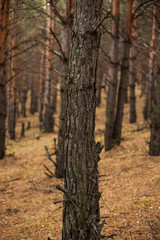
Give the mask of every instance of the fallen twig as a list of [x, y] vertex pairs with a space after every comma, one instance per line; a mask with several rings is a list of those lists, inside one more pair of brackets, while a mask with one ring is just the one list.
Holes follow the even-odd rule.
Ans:
[[16, 179], [5, 180], [7, 181], [2, 181], [2, 183], [10, 182], [20, 180], [22, 178], [14, 178]]

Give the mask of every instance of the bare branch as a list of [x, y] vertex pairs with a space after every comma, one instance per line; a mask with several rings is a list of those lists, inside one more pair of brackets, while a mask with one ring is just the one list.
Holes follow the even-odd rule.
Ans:
[[63, 59], [64, 61], [68, 60], [65, 55], [62, 49], [61, 43], [60, 42], [53, 30], [50, 28], [51, 33], [55, 39], [59, 47], [61, 54], [62, 52]]

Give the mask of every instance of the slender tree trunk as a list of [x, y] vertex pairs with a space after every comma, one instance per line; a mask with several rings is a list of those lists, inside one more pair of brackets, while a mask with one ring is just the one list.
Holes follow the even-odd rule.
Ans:
[[36, 76], [32, 75], [31, 78], [31, 95], [30, 108], [30, 112], [33, 116], [36, 111], [37, 113], [38, 108], [38, 100], [37, 91]]
[[98, 66], [97, 75], [97, 85], [96, 100], [96, 106], [99, 107], [101, 103], [101, 95], [102, 85], [103, 77], [102, 62], [102, 54], [100, 50], [99, 57], [99, 61], [97, 62], [99, 62]]
[[145, 104], [144, 111], [145, 114], [144, 115], [145, 120], [146, 120], [151, 117], [151, 113], [153, 100], [154, 88], [154, 81], [156, 70], [156, 56], [157, 38], [157, 14], [158, 12], [157, 7], [155, 4], [153, 11], [153, 17], [152, 34], [151, 42], [150, 44], [151, 48], [149, 60], [149, 75], [147, 88], [147, 92]]
[[116, 96], [117, 90], [118, 74], [118, 70], [119, 42], [119, 25], [120, 5], [120, 1], [118, 0], [113, 0], [112, 4], [112, 18], [113, 16], [112, 23], [112, 40], [111, 53], [110, 72], [110, 83], [108, 91], [108, 95], [106, 107], [106, 114], [105, 133], [105, 151], [106, 151], [112, 148], [113, 144], [113, 136], [114, 120], [115, 116]]
[[5, 125], [6, 111], [6, 90], [5, 86], [6, 82], [6, 63], [8, 51], [8, 32], [9, 14], [10, 4], [10, 0], [1, 0], [0, 3], [0, 26], [1, 24], [0, 31], [0, 159], [4, 159], [3, 158], [5, 155], [5, 133], [6, 129]]
[[61, 99], [60, 108], [59, 123], [58, 142], [58, 152], [56, 162], [57, 166], [56, 167], [56, 176], [59, 178], [63, 178], [64, 176], [64, 151], [65, 127], [65, 114], [66, 94], [66, 81], [68, 70], [68, 62], [70, 46], [70, 39], [71, 31], [73, 16], [73, 10], [74, 0], [65, 0], [65, 23], [63, 27], [62, 34], [62, 49], [64, 53], [66, 58], [62, 60], [63, 76], [63, 78], [61, 78]]
[[53, 132], [54, 128], [54, 121], [51, 103], [51, 80], [53, 76], [52, 73], [51, 68], [53, 60], [53, 55], [51, 51], [53, 42], [53, 38], [51, 32], [51, 28], [54, 32], [53, 23], [53, 12], [51, 8], [51, 4], [48, 4], [47, 7], [47, 12], [50, 17], [48, 18], [47, 27], [47, 40], [46, 59], [46, 76], [45, 83], [44, 102], [44, 112], [43, 121], [43, 125], [45, 132]]
[[22, 92], [21, 95], [21, 113], [24, 118], [26, 117], [26, 108], [27, 96], [28, 90], [27, 86], [28, 88], [27, 84], [28, 80], [28, 76], [27, 71], [28, 73], [28, 69], [26, 66], [26, 69], [25, 69], [22, 83], [20, 87]]
[[[136, 121], [137, 116], [136, 115], [136, 98], [135, 91], [136, 75], [136, 54], [137, 56], [136, 48], [135, 43], [136, 45], [137, 31], [137, 20], [136, 18], [137, 14], [136, 14], [133, 21], [132, 36], [132, 43], [130, 48], [130, 52], [129, 69], [129, 81], [130, 99], [129, 103], [130, 105], [130, 118], [129, 122], [131, 123], [135, 123]], [[137, 4], [137, 0], [134, 3], [133, 8], [133, 12], [135, 11]]]
[[151, 117], [151, 135], [150, 139], [149, 154], [153, 156], [159, 156], [160, 154], [160, 68], [156, 78], [156, 86], [154, 92], [154, 100]]
[[67, 240], [65, 239], [76, 240], [74, 239], [84, 240], [88, 239], [93, 240], [100, 240], [99, 210], [99, 202], [100, 194], [98, 190], [98, 163], [101, 147], [100, 143], [95, 143], [94, 137], [95, 119], [96, 97], [96, 73], [98, 53], [100, 38], [99, 27], [97, 30], [97, 27], [101, 19], [101, 15], [102, 1], [92, 0], [76, 0], [75, 5], [73, 33], [72, 37], [69, 70], [67, 81], [67, 96], [65, 127], [65, 180], [63, 219], [63, 232], [62, 239]]
[[41, 60], [40, 75], [40, 87], [39, 102], [39, 120], [41, 124], [43, 120], [43, 109], [44, 93], [44, 84], [45, 70], [44, 65], [45, 67], [45, 49], [46, 51], [45, 47], [43, 47], [41, 55]]
[[131, 39], [132, 23], [132, 9], [134, 0], [127, 0], [126, 19], [126, 31], [124, 39], [123, 48], [124, 46], [123, 52], [123, 56], [121, 70], [120, 84], [119, 88], [117, 105], [115, 122], [114, 125], [113, 137], [118, 145], [119, 143], [120, 145], [121, 139], [122, 123], [123, 119], [123, 115], [125, 98], [125, 92], [127, 88], [128, 84], [129, 63], [129, 55]]
[[17, 25], [18, 19], [18, 5], [19, 1], [18, 0], [14, 0], [13, 2], [12, 23], [14, 24], [12, 32], [12, 36], [11, 45], [13, 49], [12, 52], [13, 58], [12, 56], [11, 63], [11, 73], [12, 81], [10, 82], [9, 91], [8, 113], [8, 128], [10, 139], [15, 139], [16, 135], [15, 131], [16, 123], [16, 112], [17, 108], [16, 104], [17, 94], [17, 79], [18, 63], [18, 59], [16, 55], [17, 55], [18, 51], [18, 29]]

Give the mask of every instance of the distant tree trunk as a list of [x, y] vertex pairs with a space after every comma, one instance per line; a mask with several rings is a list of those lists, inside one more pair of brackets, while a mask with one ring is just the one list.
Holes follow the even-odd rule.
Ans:
[[51, 8], [51, 4], [48, 3], [47, 8], [47, 12], [50, 17], [48, 17], [47, 22], [47, 39], [46, 58], [46, 76], [45, 83], [44, 102], [44, 112], [43, 121], [43, 125], [45, 132], [53, 132], [54, 128], [54, 121], [52, 109], [51, 104], [51, 85], [52, 73], [51, 68], [53, 59], [53, 55], [51, 51], [52, 47], [52, 43], [53, 39], [51, 33], [51, 28], [54, 32], [54, 29], [52, 29], [53, 25], [52, 19], [53, 17], [53, 13]]
[[140, 68], [141, 76], [140, 82], [141, 84], [141, 92], [140, 97], [143, 97], [144, 96], [146, 92], [146, 88], [147, 76], [146, 65], [143, 58], [142, 60], [141, 58], [141, 70]]
[[113, 144], [113, 136], [114, 120], [115, 116], [116, 96], [117, 90], [118, 74], [118, 70], [119, 42], [119, 26], [120, 6], [120, 1], [118, 0], [113, 0], [112, 5], [112, 40], [111, 53], [110, 72], [110, 85], [109, 85], [107, 101], [106, 108], [106, 114], [105, 133], [105, 151], [106, 151], [112, 148]]
[[18, 63], [18, 59], [16, 55], [17, 55], [18, 51], [18, 29], [17, 25], [18, 19], [18, 6], [19, 2], [18, 0], [14, 0], [13, 3], [12, 22], [14, 25], [13, 24], [12, 34], [11, 45], [13, 49], [12, 50], [12, 56], [13, 56], [11, 60], [11, 73], [12, 81], [10, 82], [9, 91], [8, 110], [8, 128], [10, 139], [15, 139], [16, 135], [15, 133], [16, 121], [16, 112], [17, 108], [16, 104], [17, 94], [17, 81]]
[[159, 70], [156, 79], [156, 83], [154, 93], [154, 100], [151, 117], [151, 135], [150, 139], [149, 154], [153, 156], [159, 156], [160, 154], [160, 68]]
[[131, 41], [132, 23], [132, 9], [134, 0], [127, 0], [126, 19], [126, 29], [123, 46], [124, 47], [123, 52], [123, 56], [121, 70], [120, 84], [119, 88], [117, 105], [115, 122], [114, 125], [113, 137], [118, 145], [119, 143], [120, 145], [121, 139], [122, 123], [123, 119], [123, 115], [125, 98], [125, 92], [127, 88], [128, 84], [129, 63], [129, 53]]
[[22, 81], [23, 85], [21, 85], [21, 92], [22, 90], [21, 97], [21, 113], [24, 118], [26, 117], [26, 109], [27, 95], [28, 90], [27, 87], [27, 71], [28, 70], [24, 71], [23, 82]]
[[67, 80], [67, 97], [65, 127], [65, 182], [64, 198], [63, 213], [63, 228], [62, 239], [78, 240], [100, 240], [99, 207], [99, 202], [100, 194], [98, 188], [98, 168], [99, 154], [101, 151], [101, 147], [100, 143], [95, 143], [94, 135], [95, 121], [96, 95], [96, 73], [98, 53], [100, 38], [99, 27], [97, 30], [97, 27], [101, 19], [102, 0], [91, 0], [75, 0], [74, 22], [69, 63], [69, 72]]
[[101, 94], [102, 86], [103, 74], [102, 65], [101, 67], [102, 61], [102, 54], [101, 51], [99, 55], [99, 59], [98, 63], [99, 62], [98, 66], [97, 75], [97, 85], [96, 100], [96, 106], [99, 107], [101, 103]]
[[8, 51], [8, 32], [9, 14], [10, 4], [10, 0], [1, 0], [0, 3], [0, 48], [0, 159], [3, 159], [5, 155], [5, 133], [6, 129], [5, 125], [6, 111], [6, 89], [5, 87], [7, 74], [6, 76], [6, 63]]
[[44, 85], [45, 69], [45, 49], [46, 51], [45, 47], [43, 47], [41, 55], [41, 59], [40, 74], [40, 86], [39, 101], [39, 120], [41, 124], [43, 120], [43, 109], [44, 93]]
[[62, 60], [62, 68], [63, 68], [62, 72], [63, 78], [61, 78], [61, 96], [59, 122], [58, 142], [58, 150], [56, 162], [57, 166], [56, 167], [56, 175], [59, 179], [64, 177], [64, 153], [65, 125], [65, 114], [66, 94], [66, 81], [68, 70], [68, 62], [70, 46], [71, 26], [72, 28], [73, 12], [74, 0], [65, 0], [65, 23], [63, 27], [62, 34], [62, 49], [65, 55], [65, 59]]
[[36, 76], [32, 75], [31, 78], [31, 95], [30, 108], [30, 112], [33, 116], [38, 110], [38, 100], [37, 87], [36, 80]]
[[[131, 123], [135, 123], [137, 118], [136, 113], [136, 99], [135, 90], [136, 76], [137, 78], [136, 71], [136, 54], [137, 56], [136, 48], [135, 43], [136, 45], [137, 31], [137, 17], [136, 19], [137, 14], [135, 14], [133, 22], [132, 33], [132, 41], [130, 49], [130, 53], [129, 68], [129, 83], [130, 97], [129, 101], [130, 107], [130, 118], [129, 122]], [[135, 0], [133, 7], [133, 12], [135, 11], [137, 4], [137, 0]]]
[[149, 60], [149, 74], [147, 88], [147, 92], [145, 104], [144, 109], [144, 119], [146, 120], [151, 117], [151, 113], [153, 100], [154, 81], [156, 70], [156, 56], [157, 38], [157, 16], [158, 10], [156, 5], [155, 4], [153, 11], [153, 17], [152, 34], [151, 42], [150, 44], [151, 48]]

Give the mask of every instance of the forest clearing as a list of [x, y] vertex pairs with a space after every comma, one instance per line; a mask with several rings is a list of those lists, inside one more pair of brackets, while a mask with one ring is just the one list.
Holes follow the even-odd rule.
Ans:
[[[122, 144], [107, 152], [102, 149], [101, 158], [99, 165], [99, 186], [102, 197], [100, 200], [100, 211], [102, 219], [106, 217], [106, 223], [103, 228], [103, 235], [111, 237], [103, 239], [128, 240], [143, 240], [160, 239], [160, 157], [148, 156], [148, 145], [150, 134], [147, 122], [144, 122], [142, 114], [142, 107], [144, 103], [144, 98], [139, 98], [140, 91], [137, 91], [137, 111], [138, 119], [136, 124], [128, 124], [128, 105], [125, 106], [123, 129], [123, 139]], [[45, 151], [44, 146], [48, 146], [49, 151], [53, 153], [53, 138], [57, 138], [57, 127], [54, 133], [48, 134], [39, 132], [37, 117], [36, 115], [29, 117], [31, 124], [31, 129], [26, 131], [24, 139], [20, 137], [21, 121], [28, 121], [28, 119], [19, 119], [17, 126], [17, 141], [12, 141], [7, 138], [7, 150], [5, 159], [0, 162], [0, 233], [2, 240], [39, 240], [46, 239], [61, 240], [62, 216], [62, 203], [53, 204], [63, 199], [63, 195], [60, 191], [56, 189], [56, 185], [63, 185], [63, 180], [55, 178], [50, 179], [45, 174], [44, 164], [50, 168], [54, 172], [54, 166], [48, 159]], [[95, 135], [97, 141], [104, 143], [105, 102], [104, 98], [101, 106], [97, 108], [96, 127]]]

